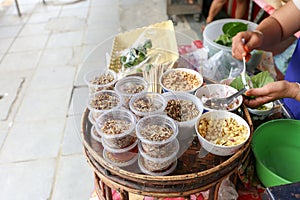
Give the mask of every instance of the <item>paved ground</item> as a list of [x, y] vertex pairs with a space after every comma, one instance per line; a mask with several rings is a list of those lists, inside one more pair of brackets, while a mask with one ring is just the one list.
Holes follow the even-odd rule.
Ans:
[[[74, 87], [80, 67], [90, 51], [100, 42], [117, 33], [162, 21], [167, 20], [165, 1], [157, 0], [87, 0], [72, 4], [70, 0], [48, 0], [45, 6], [41, 0], [19, 0], [22, 16], [18, 17], [13, 0], [5, 0], [0, 7], [0, 188], [0, 200], [35, 200], [48, 199], [55, 200], [76, 199], [81, 200], [89, 198], [93, 190], [93, 175], [83, 155], [80, 134], [80, 113], [74, 112], [72, 101], [74, 94], [81, 94], [80, 88]], [[196, 39], [200, 36], [193, 30], [199, 30], [199, 23], [195, 23], [191, 26], [183, 17], [175, 28]]]

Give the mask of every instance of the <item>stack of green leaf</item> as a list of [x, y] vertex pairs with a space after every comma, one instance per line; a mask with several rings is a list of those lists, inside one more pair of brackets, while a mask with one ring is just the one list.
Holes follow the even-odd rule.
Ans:
[[247, 31], [249, 25], [241, 22], [227, 22], [229, 23], [225, 23], [222, 28], [223, 34], [221, 35], [216, 39], [213, 41], [219, 44], [224, 46], [231, 47], [232, 45], [232, 38], [238, 33], [242, 31]]

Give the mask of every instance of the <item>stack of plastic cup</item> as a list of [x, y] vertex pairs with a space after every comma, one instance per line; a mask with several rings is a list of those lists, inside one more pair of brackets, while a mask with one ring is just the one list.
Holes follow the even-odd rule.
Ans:
[[139, 120], [136, 126], [136, 134], [140, 141], [139, 146], [139, 150], [140, 154], [138, 163], [140, 168], [145, 174], [154, 175], [166, 175], [172, 172], [176, 168], [177, 158], [177, 154], [179, 150], [179, 145], [178, 141], [176, 137], [178, 133], [178, 128], [177, 124], [174, 120], [169, 117], [165, 115], [151, 115], [143, 118]]
[[132, 164], [136, 159], [137, 161], [138, 153], [137, 148], [138, 140], [135, 133], [136, 119], [134, 115], [128, 110], [124, 109], [115, 109], [104, 113], [97, 118], [95, 127], [99, 135], [101, 135], [103, 148], [104, 146], [103, 156], [107, 161], [118, 166], [126, 166]]

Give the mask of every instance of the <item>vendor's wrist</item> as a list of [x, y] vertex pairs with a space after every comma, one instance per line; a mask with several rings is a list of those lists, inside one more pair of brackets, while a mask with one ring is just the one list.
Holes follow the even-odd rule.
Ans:
[[260, 48], [263, 42], [264, 36], [263, 32], [260, 31], [260, 30], [256, 30], [256, 29], [251, 32], [254, 34], [259, 38], [260, 43], [259, 47], [260, 45], [259, 49]]
[[252, 32], [257, 34], [262, 37], [263, 37], [263, 33], [259, 30], [253, 30]]
[[296, 93], [294, 97], [294, 99], [300, 101], [300, 84], [297, 82], [293, 83], [296, 84], [296, 91], [295, 89]]

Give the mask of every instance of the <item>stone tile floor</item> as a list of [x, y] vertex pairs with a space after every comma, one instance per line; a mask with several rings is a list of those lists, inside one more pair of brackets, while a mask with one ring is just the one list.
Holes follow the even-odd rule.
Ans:
[[[0, 199], [10, 200], [32, 200], [49, 199], [53, 200], [78, 199], [89, 199], [93, 191], [93, 174], [83, 155], [80, 133], [80, 113], [75, 112], [72, 106], [72, 97], [77, 94], [85, 98], [85, 91], [81, 88], [74, 88], [78, 72], [85, 58], [92, 49], [100, 42], [111, 36], [121, 32], [163, 21], [168, 19], [166, 12], [166, 2], [159, 0], [85, 0], [74, 3], [70, 0], [47, 0], [45, 5], [39, 0], [19, 0], [22, 17], [18, 16], [13, 0], [5, 0], [0, 3], [0, 126]], [[192, 28], [183, 18], [175, 28], [196, 39], [198, 38], [197, 29], [200, 30], [198, 23], [194, 23]]]

